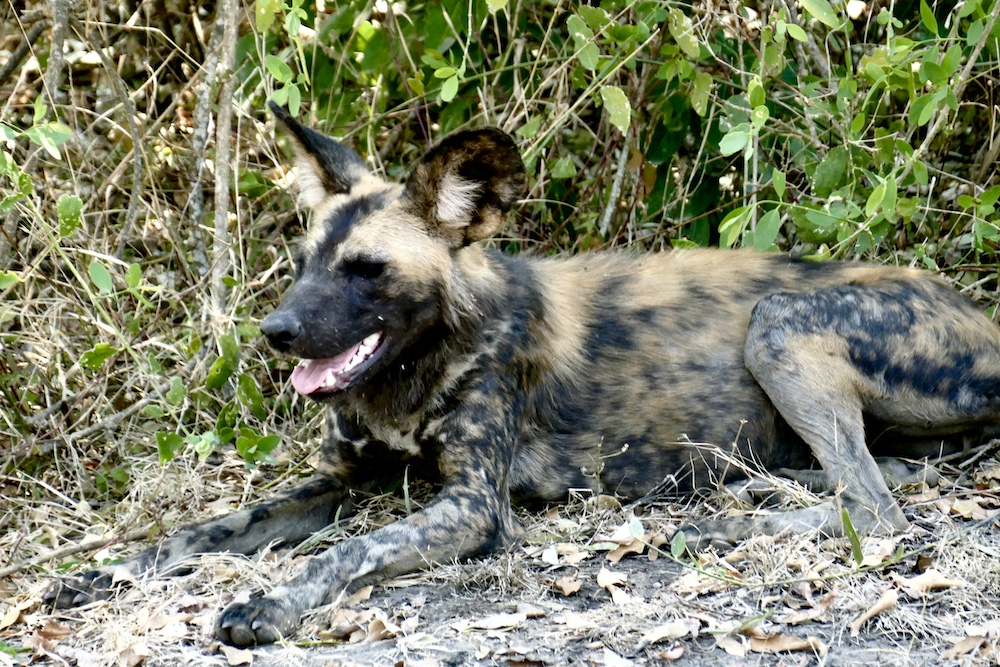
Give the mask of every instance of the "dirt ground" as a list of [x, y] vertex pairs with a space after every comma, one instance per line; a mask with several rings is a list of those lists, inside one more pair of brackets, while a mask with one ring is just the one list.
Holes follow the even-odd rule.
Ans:
[[[716, 665], [995, 665], [1000, 661], [1000, 532], [998, 524], [1000, 465], [991, 452], [969, 469], [947, 468], [941, 486], [908, 488], [898, 495], [914, 527], [903, 537], [862, 539], [862, 565], [857, 564], [849, 540], [827, 540], [805, 534], [755, 538], [726, 555], [671, 558], [669, 534], [689, 516], [742, 511], [724, 491], [694, 501], [623, 507], [611, 498], [578, 498], [542, 513], [521, 513], [526, 539], [504, 554], [441, 566], [359, 591], [349, 601], [308, 614], [300, 631], [284, 644], [241, 651], [221, 646], [211, 638], [216, 611], [240, 594], [271, 587], [323, 546], [267, 552], [253, 559], [220, 554], [198, 558], [185, 575], [137, 581], [111, 600], [54, 614], [38, 603], [60, 559], [13, 572], [0, 583], [0, 640], [10, 651], [0, 653], [0, 665], [235, 665], [323, 667], [333, 665], [433, 667], [455, 665], [549, 666]], [[402, 497], [373, 498], [356, 517], [333, 530], [326, 540], [337, 540], [392, 520], [407, 510]], [[38, 541], [12, 530], [0, 539], [0, 564], [42, 558], [18, 548]], [[233, 505], [234, 497], [212, 491], [235, 487], [221, 472], [216, 483], [200, 489], [202, 513]], [[123, 534], [137, 515], [128, 498], [96, 534]], [[204, 469], [192, 469], [183, 480], [173, 468], [159, 472], [164, 486], [180, 489], [206, 477]], [[77, 556], [122, 557], [148, 543], [141, 540]], [[809, 502], [802, 491], [785, 486], [785, 502]], [[236, 504], [257, 494], [239, 488]], [[239, 478], [238, 461], [227, 462], [234, 478]]]

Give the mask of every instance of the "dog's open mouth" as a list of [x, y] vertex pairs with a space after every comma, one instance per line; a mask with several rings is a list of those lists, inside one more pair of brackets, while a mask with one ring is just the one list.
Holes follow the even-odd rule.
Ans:
[[377, 331], [335, 357], [324, 359], [304, 359], [293, 371], [291, 380], [294, 388], [302, 394], [329, 393], [340, 391], [347, 387], [381, 355], [385, 335]]

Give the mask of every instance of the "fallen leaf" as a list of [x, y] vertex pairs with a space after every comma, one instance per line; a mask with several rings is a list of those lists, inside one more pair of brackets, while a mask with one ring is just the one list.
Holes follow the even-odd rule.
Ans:
[[516, 627], [525, 621], [528, 616], [524, 613], [501, 613], [485, 617], [481, 619], [473, 621], [468, 624], [468, 628], [485, 630], [508, 629]]
[[356, 591], [344, 601], [343, 606], [346, 607], [351, 607], [355, 606], [361, 602], [367, 601], [371, 596], [373, 589], [372, 584], [361, 588]]
[[935, 486], [936, 487], [930, 487], [923, 490], [918, 493], [912, 493], [907, 495], [907, 500], [914, 503], [921, 502], [928, 502], [938, 500], [940, 497], [940, 488]]
[[611, 585], [607, 589], [611, 596], [613, 602], [619, 606], [623, 606], [633, 602], [633, 597], [623, 589], [615, 585]]
[[559, 555], [556, 549], [555, 545], [551, 545], [542, 551], [540, 558], [544, 563], [554, 566], [559, 565]]
[[646, 545], [642, 542], [638, 540], [634, 540], [630, 543], [626, 544], [622, 544], [612, 550], [606, 555], [606, 559], [612, 563], [617, 563], [624, 557], [630, 554], [641, 554], [645, 551]]
[[547, 612], [543, 609], [537, 606], [527, 603], [522, 602], [517, 604], [517, 612], [523, 614], [527, 618], [541, 618], [547, 616]]
[[898, 595], [894, 588], [888, 588], [880, 597], [873, 606], [852, 622], [850, 626], [850, 633], [851, 637], [857, 637], [861, 628], [868, 620], [881, 613], [894, 607], [898, 600]]
[[585, 551], [577, 551], [579, 552], [568, 554], [563, 556], [563, 562], [567, 565], [573, 566], [578, 564], [583, 561], [592, 557], [592, 553]]
[[613, 542], [622, 545], [629, 544], [637, 540], [632, 531], [631, 521], [627, 521], [622, 524], [610, 535], [596, 535], [593, 541], [602, 542]]
[[637, 650], [641, 650], [652, 644], [667, 640], [674, 640], [682, 638], [688, 635], [696, 636], [700, 627], [700, 623], [697, 619], [679, 619], [656, 626], [646, 631], [640, 639]]
[[967, 498], [963, 499], [956, 499], [952, 505], [951, 509], [951, 513], [962, 517], [969, 520], [977, 520], [984, 519], [990, 514], [977, 501], [975, 498]]
[[730, 655], [738, 657], [745, 657], [749, 650], [749, 648], [745, 640], [732, 635], [722, 635], [716, 637], [716, 645], [721, 648]]
[[8, 600], [9, 606], [6, 611], [0, 619], [0, 630], [6, 629], [17, 622], [20, 617], [22, 611], [31, 607], [33, 603], [30, 599], [24, 599], [18, 602], [12, 600]]
[[41, 628], [36, 633], [46, 640], [53, 641], [58, 641], [71, 635], [73, 631], [68, 625], [62, 624], [50, 620]]
[[577, 593], [581, 589], [582, 583], [574, 574], [561, 578], [554, 583], [558, 586], [564, 596], [569, 596]]
[[942, 656], [943, 660], [953, 660], [959, 657], [970, 653], [979, 649], [987, 638], [984, 636], [970, 636], [956, 642], [951, 648], [944, 652]]
[[670, 543], [670, 539], [662, 532], [660, 532], [647, 534], [644, 539], [652, 548], [649, 549], [648, 558], [651, 562], [657, 560], [660, 555], [660, 548]]
[[830, 592], [810, 608], [796, 611], [786, 614], [781, 614], [774, 616], [774, 621], [780, 623], [791, 625], [795, 625], [815, 620], [827, 612], [836, 597], [836, 592]]
[[145, 642], [140, 640], [119, 652], [119, 663], [128, 667], [135, 667], [151, 654]]
[[817, 637], [802, 638], [783, 635], [775, 635], [761, 638], [754, 637], [749, 639], [750, 651], [769, 654], [800, 651], [809, 651], [824, 657], [827, 652], [827, 646]]
[[634, 664], [633, 661], [624, 658], [613, 651], [605, 647], [603, 651], [603, 665], [606, 667], [630, 667]]
[[910, 578], [905, 578], [895, 573], [889, 573], [894, 582], [910, 591], [914, 591], [920, 593], [924, 593], [934, 590], [946, 588], [961, 588], [965, 586], [964, 582], [947, 578], [937, 570], [930, 568], [921, 574]]
[[627, 580], [627, 575], [615, 572], [602, 567], [597, 576], [597, 582], [600, 587], [605, 588], [614, 585], [623, 585]]
[[384, 616], [380, 615], [369, 623], [364, 640], [366, 642], [377, 642], [397, 636], [400, 631], [400, 627], [392, 622]]
[[253, 654], [250, 650], [244, 649], [240, 649], [222, 644], [221, 649], [229, 665], [233, 666], [244, 665], [250, 665], [253, 661]]

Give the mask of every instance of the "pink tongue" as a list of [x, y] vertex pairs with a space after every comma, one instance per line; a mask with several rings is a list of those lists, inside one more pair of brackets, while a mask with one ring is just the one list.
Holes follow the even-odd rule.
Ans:
[[[327, 359], [319, 359], [309, 360], [307, 365], [303, 362], [294, 369], [291, 378], [293, 386], [298, 392], [307, 395], [315, 392], [321, 388], [334, 391], [343, 387], [340, 381], [340, 374], [358, 350], [359, 343], [336, 357]], [[328, 376], [331, 370], [335, 379], [332, 385], [328, 381]]]

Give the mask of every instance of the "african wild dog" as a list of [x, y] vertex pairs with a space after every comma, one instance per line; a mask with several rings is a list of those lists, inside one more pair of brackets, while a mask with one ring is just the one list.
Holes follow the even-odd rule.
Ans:
[[[861, 531], [903, 531], [908, 525], [865, 442], [868, 431], [872, 450], [889, 450], [888, 435], [923, 438], [966, 434], [1000, 421], [1000, 329], [936, 277], [914, 270], [849, 263], [809, 263], [771, 254], [700, 250], [648, 255], [601, 253], [551, 259], [502, 255], [478, 244], [502, 227], [505, 213], [525, 190], [524, 168], [512, 138], [496, 129], [467, 130], [446, 138], [421, 159], [403, 185], [372, 176], [359, 155], [274, 109], [297, 143], [299, 193], [314, 215], [297, 267], [297, 280], [260, 327], [276, 350], [303, 359], [290, 376], [295, 390], [330, 406], [323, 467], [311, 481], [281, 497], [178, 533], [126, 564], [136, 575], [200, 551], [252, 552], [273, 541], [298, 542], [350, 509], [353, 489], [368, 490], [412, 464], [437, 477], [441, 492], [424, 509], [367, 535], [344, 540], [310, 561], [300, 574], [265, 595], [229, 605], [218, 617], [217, 635], [235, 646], [272, 642], [294, 630], [301, 614], [366, 582], [500, 548], [518, 534], [511, 499], [564, 500], [569, 489], [596, 485], [595, 465], [604, 464], [599, 483], [624, 497], [637, 497], [668, 479], [681, 490], [730, 479], [740, 473], [694, 442], [730, 447], [753, 469], [806, 468], [817, 462], [837, 495], [815, 507], [688, 527], [691, 543], [725, 545], [755, 533], [816, 529], [833, 536], [842, 530], [841, 506]], [[110, 575], [97, 571], [55, 589], [49, 597], [64, 607], [106, 594]], [[618, 455], [597, 461], [600, 450]]]

